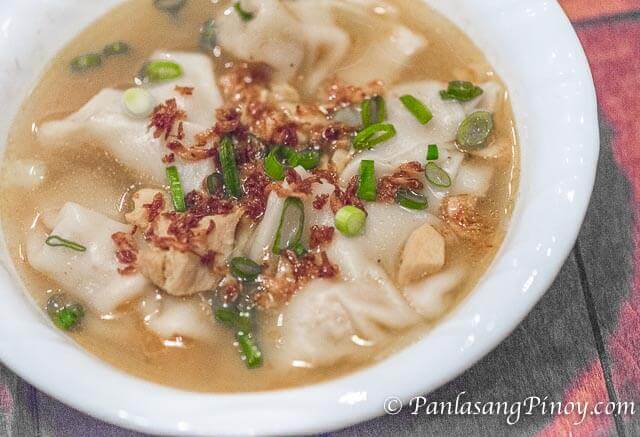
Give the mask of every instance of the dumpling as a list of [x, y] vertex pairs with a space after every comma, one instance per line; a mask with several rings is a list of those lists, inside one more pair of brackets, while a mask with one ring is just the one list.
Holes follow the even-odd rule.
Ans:
[[[395, 25], [388, 31], [380, 31], [380, 38], [368, 43], [368, 48], [356, 62], [338, 71], [338, 77], [350, 84], [362, 85], [374, 80], [381, 80], [387, 84], [395, 81], [414, 55], [427, 46], [427, 41], [422, 37], [403, 25]], [[371, 59], [376, 59], [376, 68], [371, 68]]]
[[464, 267], [457, 266], [447, 268], [440, 272], [434, 274], [421, 281], [412, 284], [405, 287], [403, 291], [404, 295], [414, 309], [426, 320], [435, 320], [447, 311], [451, 299], [448, 298], [451, 292], [461, 285], [464, 278], [465, 272]]
[[222, 330], [219, 324], [215, 323], [210, 306], [204, 301], [192, 298], [188, 299], [174, 297], [154, 292], [146, 294], [140, 303], [140, 310], [146, 327], [163, 340], [173, 340], [177, 338], [205, 341], [211, 341], [219, 337]]
[[141, 274], [137, 273], [123, 275], [118, 272], [119, 264], [115, 256], [116, 248], [111, 237], [116, 232], [131, 232], [131, 226], [125, 225], [70, 201], [53, 217], [49, 217], [47, 221], [52, 228], [49, 233], [78, 243], [86, 247], [86, 252], [78, 252], [62, 247], [52, 247], [45, 244], [46, 233], [34, 231], [29, 237], [27, 248], [27, 260], [36, 269], [59, 283], [64, 290], [95, 310], [99, 314], [107, 314], [113, 312], [117, 307], [142, 295], [150, 284]]
[[[147, 177], [156, 184], [164, 184], [166, 179], [165, 166], [161, 158], [170, 151], [165, 147], [163, 138], [154, 138], [153, 132], [148, 128], [149, 120], [133, 118], [126, 114], [122, 106], [122, 91], [114, 89], [103, 89], [77, 112], [62, 120], [47, 122], [38, 128], [38, 140], [44, 147], [53, 148], [94, 144], [102, 148], [124, 165]], [[184, 75], [179, 79], [166, 83], [151, 85], [149, 89], [157, 105], [175, 97], [178, 107], [186, 112], [188, 120], [184, 123], [186, 142], [192, 142], [195, 135], [205, 130], [214, 123], [214, 109], [222, 105], [222, 100], [215, 82], [212, 63], [208, 57], [200, 54], [156, 52], [151, 59], [172, 59], [183, 67]], [[192, 162], [176, 157], [175, 164], [178, 168], [184, 188], [188, 191], [198, 188], [205, 177], [214, 170], [213, 160], [209, 159]], [[194, 87], [193, 96], [185, 96], [175, 90], [176, 85]]]
[[394, 333], [410, 327], [420, 320], [419, 315], [411, 308], [383, 270], [363, 256], [355, 242], [337, 234], [328, 251], [329, 258], [340, 266], [342, 281], [321, 279], [313, 281], [297, 294], [283, 310], [283, 317], [286, 328], [282, 334], [282, 344], [273, 352], [282, 365], [288, 365], [294, 361], [309, 366], [325, 366], [334, 364], [349, 356], [355, 356], [369, 345], [387, 341]]
[[344, 56], [349, 46], [349, 36], [334, 23], [328, 2], [285, 2], [277, 0], [249, 0], [242, 2], [242, 6], [253, 14], [253, 19], [245, 22], [232, 7], [228, 8], [216, 20], [218, 28], [218, 40], [222, 48], [238, 58], [253, 62], [262, 62], [272, 67], [276, 73], [276, 81], [290, 82], [305, 64], [314, 66], [314, 72], [307, 80], [305, 87], [308, 93], [314, 92], [320, 82], [333, 72]]

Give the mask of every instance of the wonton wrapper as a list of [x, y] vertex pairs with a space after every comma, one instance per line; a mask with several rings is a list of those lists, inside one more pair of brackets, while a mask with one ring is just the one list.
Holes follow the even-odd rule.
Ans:
[[34, 232], [29, 235], [27, 246], [27, 260], [34, 268], [57, 282], [63, 287], [63, 291], [75, 297], [102, 315], [113, 312], [119, 306], [142, 295], [150, 284], [140, 273], [122, 275], [117, 271], [120, 266], [115, 256], [116, 247], [110, 236], [117, 232], [130, 232], [132, 227], [111, 219], [74, 203], [68, 202], [53, 219], [51, 235], [56, 235], [83, 245], [88, 249], [84, 252], [79, 252], [63, 247], [52, 247], [45, 244], [46, 235], [42, 232]]
[[[164, 136], [154, 139], [153, 130], [149, 128], [149, 118], [135, 118], [126, 114], [122, 102], [122, 91], [108, 88], [102, 90], [77, 112], [62, 120], [48, 122], [39, 127], [38, 138], [43, 147], [53, 148], [94, 144], [102, 148], [124, 165], [149, 178], [157, 185], [166, 183], [165, 165], [162, 161], [162, 157], [171, 151], [165, 147]], [[182, 65], [184, 75], [176, 80], [148, 87], [158, 105], [171, 98], [175, 98], [179, 108], [186, 111], [188, 121], [184, 123], [186, 139], [185, 144], [193, 143], [194, 135], [205, 130], [213, 124], [215, 109], [222, 105], [222, 99], [216, 86], [212, 63], [206, 55], [176, 52], [172, 53], [156, 52], [151, 59], [170, 59]], [[198, 188], [206, 176], [214, 170], [213, 160], [209, 159], [192, 162], [185, 161], [176, 156], [174, 164], [178, 168], [185, 193]], [[194, 87], [193, 96], [184, 96], [175, 90], [176, 85]]]

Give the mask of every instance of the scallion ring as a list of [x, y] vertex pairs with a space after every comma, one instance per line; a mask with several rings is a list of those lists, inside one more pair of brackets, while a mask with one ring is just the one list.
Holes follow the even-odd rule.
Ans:
[[396, 135], [395, 127], [391, 124], [385, 123], [378, 123], [368, 126], [361, 131], [352, 139], [353, 147], [357, 150], [371, 149], [376, 145], [385, 141], [386, 141]]
[[411, 95], [404, 95], [399, 98], [407, 110], [417, 119], [420, 124], [425, 125], [433, 118], [433, 115], [426, 105], [415, 97]]
[[371, 98], [364, 100], [361, 105], [361, 112], [362, 124], [364, 128], [368, 127], [373, 124], [385, 122], [386, 118], [386, 102], [382, 96], [375, 96]]
[[183, 74], [182, 67], [176, 62], [168, 60], [155, 60], [146, 64], [143, 70], [143, 76], [152, 82], [161, 82], [173, 80], [180, 78]]
[[170, 189], [173, 204], [175, 211], [180, 212], [185, 212], [186, 208], [185, 197], [178, 170], [175, 166], [171, 166], [166, 168], [166, 174]]
[[443, 188], [447, 188], [451, 186], [451, 179], [448, 173], [434, 162], [432, 160], [426, 164], [425, 169], [425, 174], [426, 178], [429, 182], [435, 186]]
[[51, 235], [45, 240], [45, 244], [51, 247], [63, 247], [79, 252], [84, 252], [88, 249], [86, 247], [80, 244], [63, 238], [57, 235]]
[[70, 66], [73, 72], [84, 72], [102, 65], [102, 61], [103, 59], [101, 54], [93, 53], [88, 53], [75, 58], [70, 62]]
[[435, 144], [429, 144], [427, 150], [427, 161], [437, 160], [439, 157], [439, 150], [437, 145]]
[[230, 270], [233, 276], [242, 281], [251, 282], [255, 280], [260, 274], [262, 270], [261, 266], [250, 259], [245, 257], [235, 257], [229, 262]]
[[241, 4], [239, 0], [234, 3], [234, 8], [237, 13], [242, 20], [243, 21], [247, 22], [253, 19], [255, 15], [251, 12], [247, 11], [243, 9]]
[[84, 310], [83, 306], [75, 302], [69, 301], [64, 293], [59, 293], [52, 296], [48, 299], [46, 309], [49, 316], [55, 325], [60, 329], [65, 331], [69, 331], [77, 327], [84, 316]]
[[359, 183], [357, 193], [358, 198], [368, 201], [375, 201], [377, 197], [377, 182], [375, 174], [375, 164], [373, 160], [363, 160], [360, 162], [359, 173]]
[[447, 90], [440, 91], [440, 95], [443, 100], [455, 100], [463, 102], [469, 101], [481, 95], [484, 92], [481, 88], [468, 81], [450, 81]]
[[416, 210], [425, 210], [428, 206], [428, 201], [426, 197], [422, 194], [406, 188], [399, 188], [396, 194], [396, 202], [402, 206], [409, 209]]
[[317, 167], [320, 162], [320, 153], [316, 150], [308, 148], [297, 153], [295, 160], [295, 165], [292, 164], [293, 167], [298, 166], [302, 166], [306, 170], [310, 170]]
[[347, 205], [338, 210], [335, 217], [335, 224], [337, 229], [345, 236], [352, 237], [362, 234], [364, 230], [366, 221], [366, 214], [363, 210], [351, 205]]
[[261, 366], [263, 361], [262, 357], [262, 353], [256, 343], [251, 333], [247, 333], [239, 331], [236, 335], [239, 347], [244, 357], [247, 368], [252, 369], [257, 368]]
[[264, 161], [264, 169], [266, 174], [272, 179], [278, 181], [284, 180], [285, 174], [285, 167], [282, 163], [283, 146], [276, 146], [270, 151]]
[[154, 99], [150, 92], [143, 88], [135, 87], [128, 89], [123, 93], [122, 100], [124, 108], [129, 115], [136, 118], [146, 118], [153, 110], [155, 103]]
[[238, 198], [242, 197], [243, 193], [238, 169], [236, 163], [234, 145], [231, 137], [227, 135], [221, 140], [219, 148], [219, 157], [222, 169], [222, 174], [225, 188], [228, 194], [233, 197]]
[[130, 50], [130, 46], [124, 42], [120, 41], [109, 44], [103, 48], [103, 55], [107, 57], [112, 56], [127, 54]]
[[304, 227], [305, 218], [304, 207], [302, 200], [295, 197], [288, 197], [284, 203], [278, 228], [273, 242], [272, 251], [275, 254], [279, 254], [283, 251], [289, 249], [294, 249], [300, 241]]
[[468, 152], [478, 150], [483, 148], [487, 145], [487, 140], [493, 129], [493, 117], [491, 113], [486, 111], [476, 111], [465, 118], [458, 128], [456, 138], [456, 142], [459, 149], [464, 152]]

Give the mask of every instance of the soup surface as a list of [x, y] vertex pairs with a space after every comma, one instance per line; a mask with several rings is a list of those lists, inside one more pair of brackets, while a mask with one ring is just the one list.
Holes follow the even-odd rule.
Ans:
[[1, 214], [4, 236], [16, 268], [36, 303], [88, 351], [120, 369], [151, 381], [188, 390], [228, 392], [276, 389], [327, 380], [372, 364], [420, 337], [475, 286], [502, 242], [518, 185], [518, 143], [506, 88], [470, 39], [418, 0], [241, 1], [180, 0], [137, 0], [125, 2], [77, 36], [49, 65], [13, 123], [4, 160]]

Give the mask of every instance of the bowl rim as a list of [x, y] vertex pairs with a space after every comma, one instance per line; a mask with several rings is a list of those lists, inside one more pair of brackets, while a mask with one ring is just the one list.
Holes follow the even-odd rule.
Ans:
[[[595, 89], [584, 51], [566, 15], [555, 0], [535, 0], [525, 5], [509, 0], [426, 0], [435, 9], [451, 19], [478, 43], [510, 89], [521, 142], [522, 171], [517, 203], [507, 237], [493, 263], [474, 291], [424, 338], [375, 365], [320, 384], [267, 392], [232, 394], [206, 394], [181, 391], [137, 379], [107, 365], [75, 345], [72, 340], [52, 329], [22, 293], [8, 270], [0, 269], [0, 332], [11, 333], [0, 338], [0, 360], [21, 377], [44, 392], [81, 411], [112, 424], [147, 433], [168, 434], [286, 434], [321, 432], [338, 429], [381, 415], [386, 397], [396, 396], [404, 402], [411, 397], [431, 391], [461, 374], [497, 346], [522, 320], [549, 287], [572, 248], [584, 218], [595, 179], [599, 145], [597, 109]], [[557, 162], [548, 163], [530, 150], [533, 144], [539, 147], [544, 138], [557, 147]], [[539, 182], [539, 163], [559, 172], [555, 181]], [[518, 292], [503, 296], [490, 289], [504, 280]], [[554, 130], [561, 126], [578, 128], [569, 134]], [[532, 48], [529, 34], [537, 36], [539, 44]], [[510, 37], [499, 43], [493, 40], [506, 32]], [[428, 353], [437, 349], [438, 358]]]

